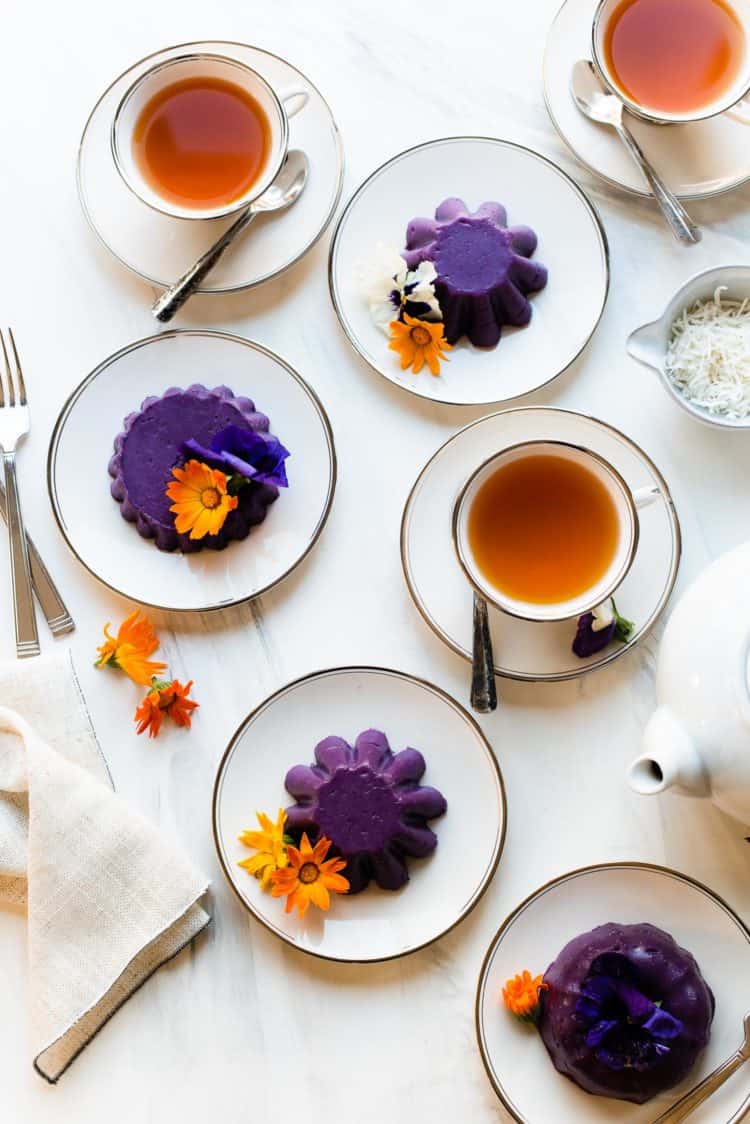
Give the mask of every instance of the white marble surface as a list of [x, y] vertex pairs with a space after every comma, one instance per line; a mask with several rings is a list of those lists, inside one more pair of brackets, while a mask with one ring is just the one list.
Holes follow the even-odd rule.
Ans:
[[[546, 687], [500, 683], [503, 706], [483, 723], [500, 759], [509, 793], [509, 835], [495, 882], [473, 915], [444, 941], [403, 961], [368, 968], [332, 966], [287, 949], [245, 916], [221, 878], [211, 842], [210, 796], [214, 770], [228, 737], [248, 710], [283, 683], [314, 668], [356, 662], [388, 664], [421, 674], [465, 700], [469, 669], [424, 627], [404, 589], [398, 554], [399, 517], [407, 491], [425, 460], [451, 432], [483, 411], [432, 406], [378, 380], [349, 350], [329, 303], [326, 280], [328, 237], [284, 277], [251, 294], [194, 301], [179, 322], [236, 330], [280, 351], [311, 381], [331, 413], [340, 457], [339, 486], [331, 519], [317, 549], [292, 579], [256, 605], [197, 620], [159, 619], [165, 653], [177, 675], [193, 677], [203, 706], [191, 735], [172, 730], [154, 744], [135, 737], [129, 721], [136, 689], [90, 667], [99, 628], [130, 608], [92, 581], [65, 550], [50, 513], [44, 480], [47, 445], [54, 419], [67, 394], [102, 357], [153, 330], [150, 287], [128, 276], [93, 240], [78, 210], [74, 180], [76, 142], [91, 103], [112, 77], [136, 58], [168, 43], [219, 36], [253, 42], [287, 55], [322, 88], [340, 122], [347, 156], [346, 195], [381, 161], [413, 143], [443, 135], [475, 132], [518, 140], [558, 160], [589, 190], [604, 219], [611, 245], [613, 291], [592, 346], [566, 375], [528, 401], [583, 409], [621, 426], [655, 458], [673, 487], [686, 540], [680, 587], [713, 557], [747, 537], [750, 526], [750, 438], [701, 428], [672, 404], [652, 376], [625, 356], [627, 331], [659, 311], [679, 281], [703, 266], [746, 260], [750, 188], [690, 208], [707, 232], [699, 248], [679, 249], [649, 203], [605, 190], [577, 166], [551, 128], [541, 97], [542, 46], [556, 0], [512, 4], [480, 0], [465, 12], [444, 0], [414, 8], [366, 2], [221, 0], [95, 5], [86, 0], [43, 6], [8, 0], [3, 8], [0, 320], [14, 326], [27, 371], [34, 427], [19, 464], [28, 524], [69, 600], [79, 625], [72, 641], [89, 703], [120, 793], [179, 839], [214, 880], [215, 921], [208, 936], [147, 984], [109, 1024], [55, 1090], [33, 1075], [27, 1037], [24, 919], [0, 914], [0, 1116], [13, 1124], [119, 1124], [206, 1120], [280, 1122], [292, 1116], [362, 1123], [506, 1119], [484, 1076], [473, 1036], [473, 997], [482, 954], [504, 915], [530, 890], [557, 873], [594, 861], [632, 858], [672, 864], [710, 883], [750, 921], [749, 853], [739, 828], [710, 807], [677, 798], [645, 799], [630, 795], [622, 780], [653, 700], [653, 666], [659, 632], [611, 669], [577, 682]], [[0, 657], [12, 656], [7, 566], [0, 564]], [[81, 487], [101, 487], [95, 468]]]

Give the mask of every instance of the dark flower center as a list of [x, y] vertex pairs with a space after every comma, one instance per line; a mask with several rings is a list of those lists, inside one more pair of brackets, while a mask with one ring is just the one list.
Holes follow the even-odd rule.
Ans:
[[310, 862], [306, 862], [299, 869], [298, 877], [300, 882], [307, 885], [314, 883], [318, 879], [319, 873], [319, 867], [314, 863]]

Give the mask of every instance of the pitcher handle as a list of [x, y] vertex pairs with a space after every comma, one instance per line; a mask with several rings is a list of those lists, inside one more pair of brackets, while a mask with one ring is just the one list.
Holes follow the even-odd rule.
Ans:
[[750, 98], [744, 98], [725, 112], [727, 116], [741, 124], [750, 125]]
[[303, 109], [309, 100], [309, 91], [301, 87], [291, 87], [285, 89], [279, 93], [279, 98], [283, 105], [288, 118], [293, 117]]

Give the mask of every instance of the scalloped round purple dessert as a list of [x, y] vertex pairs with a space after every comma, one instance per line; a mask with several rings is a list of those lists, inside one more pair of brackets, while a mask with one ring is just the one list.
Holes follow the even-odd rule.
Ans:
[[143, 539], [152, 539], [160, 550], [193, 553], [205, 548], [221, 550], [232, 541], [245, 539], [252, 527], [262, 522], [279, 493], [275, 485], [252, 483], [239, 491], [237, 508], [230, 512], [218, 534], [191, 541], [188, 533], [177, 534], [166, 488], [172, 478], [172, 469], [186, 461], [181, 446], [191, 438], [208, 447], [212, 438], [228, 426], [235, 426], [264, 435], [269, 432], [269, 421], [247, 397], [236, 396], [226, 385], [210, 389], [199, 383], [185, 388], [169, 388], [162, 396], [145, 398], [140, 409], [125, 418], [123, 431], [115, 438], [113, 455], [107, 468], [112, 479], [110, 492], [119, 505], [122, 517], [135, 525]]
[[709, 1040], [715, 1005], [714, 996], [691, 953], [678, 945], [670, 934], [648, 923], [621, 925], [609, 922], [575, 938], [566, 945], [544, 975], [545, 990], [541, 992], [540, 1034], [556, 1069], [589, 1093], [641, 1104], [682, 1081], [693, 1068]]
[[398, 890], [410, 879], [406, 857], [426, 857], [436, 849], [438, 839], [426, 822], [444, 814], [447, 807], [446, 799], [435, 788], [420, 785], [426, 766], [422, 753], [410, 747], [394, 755], [384, 733], [371, 729], [360, 734], [352, 746], [340, 737], [327, 737], [315, 747], [315, 762], [311, 766], [297, 765], [287, 773], [284, 785], [297, 802], [287, 809], [287, 830], [298, 839], [305, 831], [312, 840], [324, 835], [331, 840], [333, 850], [346, 860], [345, 874], [350, 884], [350, 894], [362, 891], [372, 879], [384, 890]]
[[432, 261], [438, 275], [434, 288], [442, 312], [446, 339], [452, 344], [465, 334], [476, 346], [491, 347], [499, 343], [503, 326], [522, 327], [529, 323], [533, 311], [527, 296], [546, 287], [548, 275], [544, 265], [529, 260], [537, 245], [536, 233], [527, 226], [508, 227], [506, 208], [497, 202], [486, 201], [472, 214], [461, 199], [448, 198], [437, 207], [434, 219], [415, 218], [408, 224], [405, 249], [402, 254], [410, 270], [424, 261]]

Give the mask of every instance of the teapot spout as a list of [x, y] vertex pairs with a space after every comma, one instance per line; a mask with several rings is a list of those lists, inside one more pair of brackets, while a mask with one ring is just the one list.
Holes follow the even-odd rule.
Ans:
[[661, 705], [650, 718], [644, 733], [644, 753], [630, 765], [627, 776], [630, 787], [640, 794], [649, 795], [658, 793], [672, 787], [685, 794], [699, 797], [708, 796], [710, 792], [709, 780], [704, 765], [691, 737], [670, 709]]

